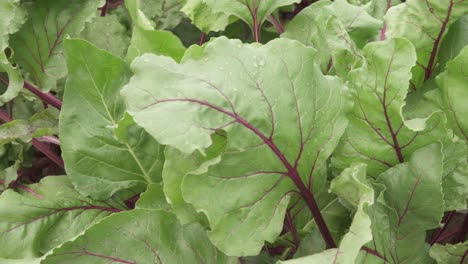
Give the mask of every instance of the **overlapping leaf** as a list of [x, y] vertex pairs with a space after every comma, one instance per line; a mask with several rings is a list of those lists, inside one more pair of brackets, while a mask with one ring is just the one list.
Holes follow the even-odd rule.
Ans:
[[50, 0], [38, 0], [40, 1], [29, 2], [22, 5], [27, 11], [27, 15], [28, 19], [18, 32], [11, 36], [10, 41], [10, 45], [14, 51], [13, 61], [20, 65], [29, 75], [29, 79], [44, 91], [48, 91], [57, 87], [57, 81], [67, 75], [67, 69], [65, 63], [63, 44], [64, 35], [74, 36], [78, 36], [87, 21], [98, 14], [97, 8], [102, 4], [103, 0], [58, 1]]
[[[124, 103], [119, 93], [121, 88], [130, 78], [131, 73], [127, 65], [121, 60], [107, 52], [98, 49], [85, 41], [76, 39], [66, 41], [66, 47], [69, 75], [65, 89], [64, 102], [60, 118], [60, 131], [61, 143], [66, 170], [81, 193], [100, 198], [108, 198], [119, 190], [128, 189], [138, 192], [144, 191], [148, 183], [160, 182], [163, 159], [163, 149], [155, 140], [136, 125], [127, 124], [126, 128], [114, 133], [124, 115], [125, 109]], [[117, 140], [125, 137], [121, 134], [127, 134], [127, 140]]]
[[120, 211], [117, 205], [104, 201], [96, 201], [81, 195], [75, 191], [69, 179], [63, 175], [44, 178], [40, 183], [24, 187], [22, 191], [18, 193], [11, 190], [5, 191], [0, 197], [0, 245], [0, 255], [4, 258], [31, 258], [41, 256], [77, 235], [94, 223], [114, 212]]
[[131, 211], [117, 214], [107, 218], [90, 228], [81, 236], [57, 249], [42, 262], [43, 264], [84, 263], [106, 264], [111, 262], [118, 263], [211, 263], [221, 264], [238, 263], [237, 258], [228, 257], [221, 253], [210, 243], [203, 228], [197, 224], [181, 226], [173, 214], [163, 211], [136, 209]]
[[[317, 173], [335, 146], [347, 124], [345, 114], [350, 106], [349, 98], [343, 85], [336, 77], [324, 77], [313, 61], [314, 51], [294, 41], [283, 39], [274, 40], [263, 46], [242, 44], [238, 41], [219, 38], [207, 44], [198, 60], [190, 59], [179, 65], [167, 57], [145, 55], [135, 60], [131, 67], [135, 74], [122, 93], [137, 124], [143, 127], [161, 143], [170, 145], [185, 153], [191, 153], [197, 149], [203, 153], [212, 143], [211, 134], [220, 129], [227, 131], [228, 141], [221, 160], [204, 171], [199, 171], [185, 177], [182, 184], [183, 198], [208, 216], [211, 228], [210, 238], [218, 248], [230, 255], [256, 255], [265, 241], [274, 241], [280, 232], [290, 192], [296, 188], [289, 178], [300, 177], [302, 183], [295, 179], [297, 186], [312, 186], [318, 191], [325, 185], [325, 175]], [[152, 85], [157, 81], [159, 85]]]
[[168, 56], [178, 61], [181, 59], [185, 51], [185, 48], [179, 38], [169, 31], [155, 30], [151, 22], [139, 8], [139, 1], [129, 0], [125, 1], [125, 5], [129, 12], [135, 25], [134, 25], [132, 37], [126, 58], [129, 63], [136, 57], [146, 53], [151, 53]]
[[53, 114], [46, 110], [39, 112], [30, 118], [29, 120], [17, 119], [7, 123], [0, 125], [0, 144], [5, 144], [17, 140], [25, 142], [29, 142], [33, 138], [50, 135], [58, 134], [58, 120]]
[[21, 0], [6, 0], [0, 2], [0, 53], [3, 53], [5, 49], [8, 45], [9, 35], [17, 31], [20, 27], [26, 20], [26, 13], [23, 9], [19, 4]]
[[426, 230], [438, 227], [443, 215], [444, 205], [442, 187], [442, 179], [443, 157], [440, 143], [435, 143], [414, 152], [409, 161], [398, 165], [386, 171], [377, 178], [377, 182], [382, 185], [378, 188], [383, 190], [371, 211], [373, 235], [374, 239], [368, 246], [380, 253], [389, 263], [430, 263], [428, 252], [428, 247], [425, 243]]
[[223, 13], [229, 16], [234, 16], [242, 20], [249, 25], [252, 29], [258, 27], [260, 28], [265, 21], [274, 11], [280, 7], [300, 2], [300, 0], [272, 0], [268, 1], [258, 0], [249, 1], [243, 0], [202, 0], [216, 13]]
[[202, 0], [187, 0], [185, 4], [181, 10], [183, 12], [191, 19], [193, 24], [203, 32], [218, 31], [224, 30], [229, 23], [229, 17], [225, 13], [219, 12], [215, 12]]
[[453, 144], [451, 134], [444, 126], [445, 120], [444, 116], [440, 114], [434, 114], [424, 119], [416, 119], [409, 121], [404, 121], [401, 114], [408, 88], [408, 83], [411, 77], [411, 70], [416, 58], [414, 49], [409, 41], [402, 39], [391, 39], [386, 41], [370, 43], [364, 49], [366, 61], [362, 67], [349, 73], [350, 86], [355, 90], [354, 98], [355, 102], [354, 109], [350, 119], [350, 124], [333, 159], [333, 166], [340, 169], [344, 169], [354, 162], [363, 162], [369, 164], [368, 173], [374, 177], [396, 164], [406, 161], [415, 150], [442, 139], [448, 144]]
[[415, 90], [420, 87], [423, 81], [429, 79], [432, 75], [435, 66], [440, 44], [451, 24], [455, 22], [458, 18], [464, 15], [468, 12], [468, 2], [464, 1], [450, 0], [427, 0], [423, 1], [417, 0], [409, 0], [404, 3], [390, 8], [385, 17], [387, 28], [386, 34], [390, 37], [400, 37], [408, 39], [415, 46], [417, 53], [417, 66], [413, 70], [412, 86]]

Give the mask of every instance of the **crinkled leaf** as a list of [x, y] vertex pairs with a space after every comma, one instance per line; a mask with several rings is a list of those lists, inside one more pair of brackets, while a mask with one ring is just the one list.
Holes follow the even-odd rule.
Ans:
[[118, 14], [114, 13], [110, 13], [103, 17], [100, 16], [96, 17], [86, 24], [86, 26], [82, 32], [81, 31], [80, 37], [84, 39], [89, 41], [98, 47], [112, 53], [120, 58], [124, 58], [127, 52], [128, 47], [130, 44], [130, 34], [127, 29], [125, 25], [121, 23], [121, 20]]
[[408, 39], [415, 46], [417, 54], [417, 66], [413, 70], [412, 87], [419, 88], [424, 80], [429, 79], [436, 64], [437, 54], [441, 42], [451, 24], [455, 22], [458, 18], [464, 15], [468, 12], [468, 1], [446, 0], [409, 0], [404, 3], [390, 8], [385, 17], [387, 28], [386, 33], [389, 38], [400, 37]]
[[97, 8], [105, 1], [98, 0], [64, 1], [46, 0], [40, 0], [23, 4], [28, 13], [28, 19], [18, 32], [11, 36], [10, 41], [10, 45], [14, 52], [12, 60], [21, 66], [29, 74], [28, 78], [45, 92], [56, 88], [59, 79], [66, 77], [67, 71], [63, 47], [63, 40], [65, 35], [74, 36], [78, 36], [87, 21], [98, 14]]
[[135, 125], [126, 126], [127, 141], [121, 143], [114, 135], [114, 130], [118, 125], [119, 120], [124, 116], [125, 106], [120, 94], [120, 90], [130, 77], [131, 73], [127, 65], [120, 59], [80, 39], [66, 40], [66, 49], [69, 74], [65, 90], [63, 106], [60, 119], [60, 130], [62, 153], [65, 163], [66, 170], [81, 193], [100, 198], [107, 198], [118, 191], [124, 189], [131, 189], [136, 192], [144, 191], [147, 184], [160, 181], [163, 159], [163, 148], [141, 128]]
[[194, 25], [203, 32], [218, 31], [223, 31], [229, 23], [229, 17], [225, 13], [221, 12], [215, 12], [202, 0], [187, 0], [181, 11], [185, 13], [191, 20]]
[[347, 234], [342, 239], [339, 246], [337, 259], [338, 263], [352, 263], [357, 257], [362, 246], [372, 239], [371, 220], [366, 210], [366, 208], [374, 204], [374, 191], [368, 183], [366, 179], [366, 164], [355, 164], [344, 170], [341, 174], [332, 181], [330, 190], [336, 194], [342, 199], [346, 201], [356, 209], [352, 223]]
[[0, 197], [0, 245], [0, 255], [4, 258], [29, 258], [42, 256], [50, 250], [79, 234], [95, 222], [119, 210], [105, 201], [96, 201], [81, 195], [76, 191], [68, 178], [64, 176], [45, 177], [40, 183], [27, 186], [18, 193], [11, 190], [5, 191]]
[[[19, 93], [23, 87], [23, 79], [20, 71], [17, 67], [13, 67], [6, 58], [5, 54], [0, 52], [0, 105], [3, 105], [8, 102], [15, 98]], [[7, 75], [1, 74], [3, 72]]]
[[349, 84], [355, 90], [354, 97], [355, 103], [353, 112], [350, 118], [350, 124], [334, 156], [332, 163], [335, 168], [344, 169], [354, 162], [368, 163], [368, 175], [376, 176], [387, 169], [408, 159], [415, 150], [432, 143], [442, 140], [448, 144], [453, 144], [451, 134], [444, 126], [445, 118], [441, 113], [435, 113], [426, 118], [415, 119], [407, 121], [403, 119], [401, 112], [408, 89], [408, 83], [411, 76], [411, 69], [415, 62], [415, 52], [410, 42], [404, 39], [391, 39], [381, 42], [374, 42], [367, 45], [364, 49], [366, 60], [363, 66], [349, 73]]
[[467, 259], [468, 246], [468, 242], [464, 242], [466, 243], [450, 244], [444, 245], [436, 244], [432, 246], [429, 252], [431, 257], [436, 260], [438, 264], [460, 264], [465, 263], [462, 261]]
[[45, 264], [80, 263], [106, 264], [111, 262], [118, 263], [214, 263], [219, 264], [238, 263], [237, 258], [227, 257], [220, 252], [211, 244], [202, 227], [196, 224], [181, 226], [173, 214], [163, 211], [136, 209], [131, 211], [113, 215], [103, 220], [89, 229], [81, 236], [57, 249], [41, 263]]
[[383, 189], [375, 204], [370, 211], [374, 241], [367, 245], [376, 250], [391, 263], [430, 263], [428, 252], [428, 246], [425, 242], [426, 231], [438, 227], [443, 215], [444, 207], [442, 188], [442, 157], [441, 144], [435, 143], [415, 151], [408, 162], [397, 165], [381, 174], [377, 180], [381, 187], [375, 186], [375, 188]]
[[18, 161], [12, 165], [0, 171], [0, 191], [3, 191], [7, 189], [11, 183], [17, 179], [18, 178], [18, 174], [17, 172], [19, 168], [20, 162]]
[[130, 62], [136, 57], [146, 53], [151, 53], [168, 56], [178, 61], [181, 59], [185, 51], [185, 48], [179, 38], [169, 31], [155, 30], [151, 22], [139, 8], [139, 1], [130, 0], [126, 0], [125, 5], [129, 12], [135, 25], [134, 25], [132, 37], [130, 45], [128, 49], [126, 60]]
[[286, 6], [291, 4], [300, 2], [300, 0], [268, 0], [270, 1], [256, 0], [249, 1], [241, 0], [203, 0], [207, 5], [209, 7], [216, 13], [220, 12], [225, 14], [228, 16], [234, 16], [246, 22], [251, 28], [255, 28], [255, 24], [260, 28], [263, 23], [274, 11], [280, 7]]
[[[347, 124], [345, 115], [350, 107], [349, 97], [343, 84], [335, 77], [323, 76], [313, 60], [314, 50], [288, 39], [276, 39], [263, 46], [243, 44], [239, 41], [220, 38], [207, 44], [199, 60], [188, 60], [179, 65], [169, 58], [148, 54], [136, 59], [132, 65], [134, 76], [122, 92], [136, 123], [142, 126], [161, 143], [170, 145], [185, 153], [191, 153], [196, 150], [203, 152], [212, 144], [211, 135], [218, 129], [226, 130], [228, 139], [226, 150], [220, 160], [205, 171], [199, 171], [185, 177], [182, 184], [183, 199], [207, 215], [211, 227], [210, 238], [218, 248], [230, 255], [257, 255], [265, 240], [273, 242], [280, 232], [290, 192], [296, 188], [289, 177], [297, 177], [296, 182], [300, 187], [299, 176], [305, 186], [310, 185], [317, 191], [324, 187], [326, 175], [317, 173], [334, 148]], [[230, 194], [229, 199], [221, 199], [226, 193]], [[159, 85], [152, 85], [157, 81]]]
[[53, 114], [46, 110], [39, 112], [30, 118], [29, 120], [17, 119], [7, 123], [0, 125], [0, 144], [3, 144], [18, 140], [25, 142], [29, 142], [33, 138], [45, 136], [58, 134], [58, 120]]
[[24, 9], [20, 5], [20, 0], [4, 0], [0, 2], [0, 53], [3, 53], [5, 49], [8, 45], [9, 35], [17, 31], [26, 20], [26, 13]]
[[[359, 61], [359, 51], [358, 47], [364, 46], [370, 38], [378, 34], [378, 30], [382, 27], [382, 22], [370, 16], [366, 11], [365, 7], [362, 7], [349, 4], [346, 0], [332, 1], [320, 1], [313, 4], [301, 11], [288, 25], [285, 32], [282, 37], [300, 40], [299, 41], [304, 44], [313, 47], [320, 51], [319, 59], [323, 70], [328, 72], [332, 64], [331, 60], [333, 55], [333, 66], [346, 68], [347, 64], [353, 64]], [[352, 69], [346, 69], [347, 72]]]

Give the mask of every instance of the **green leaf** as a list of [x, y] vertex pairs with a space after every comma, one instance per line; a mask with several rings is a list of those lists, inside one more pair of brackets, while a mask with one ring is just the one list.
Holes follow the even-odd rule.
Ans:
[[433, 75], [436, 76], [445, 69], [447, 63], [454, 59], [460, 52], [464, 47], [468, 45], [468, 35], [464, 33], [468, 31], [468, 15], [466, 15], [461, 17], [451, 25], [448, 31], [441, 44], [438, 54], [437, 63], [436, 67], [433, 72]]
[[5, 49], [8, 45], [9, 35], [15, 33], [21, 26], [26, 20], [26, 13], [20, 5], [18, 0], [5, 0], [0, 2], [0, 53], [3, 53]]
[[195, 26], [203, 32], [218, 31], [223, 31], [229, 23], [229, 17], [225, 13], [219, 12], [215, 12], [202, 0], [187, 0], [181, 11], [185, 13], [192, 21]]
[[104, 201], [96, 201], [81, 195], [76, 191], [68, 178], [64, 176], [51, 176], [43, 179], [40, 183], [27, 186], [18, 193], [11, 190], [5, 191], [0, 197], [0, 245], [1, 243], [0, 254], [3, 258], [30, 258], [42, 256], [50, 250], [71, 239], [96, 222], [112, 213], [121, 210]]
[[[313, 61], [315, 50], [288, 39], [276, 39], [263, 46], [256, 44], [243, 44], [237, 40], [219, 38], [207, 43], [199, 60], [189, 59], [179, 65], [169, 58], [147, 54], [135, 60], [132, 66], [134, 76], [122, 92], [135, 122], [143, 127], [161, 143], [172, 146], [187, 154], [198, 150], [203, 154], [212, 143], [211, 135], [216, 131], [222, 129], [226, 131], [228, 140], [225, 152], [217, 164], [212, 164], [207, 171], [199, 171], [185, 177], [182, 184], [183, 199], [208, 216], [211, 228], [210, 238], [216, 246], [229, 255], [257, 255], [265, 240], [273, 242], [281, 231], [285, 211], [291, 191], [297, 188], [289, 178], [294, 178], [298, 186], [313, 186], [316, 192], [325, 187], [326, 176], [321, 168], [335, 147], [347, 124], [345, 115], [351, 106], [346, 88], [338, 78], [323, 75]], [[227, 200], [226, 193], [230, 194]]]
[[225, 149], [226, 143], [226, 135], [220, 131], [212, 135], [213, 144], [206, 151], [206, 157], [199, 153], [189, 154], [183, 153], [176, 149], [168, 146], [165, 151], [165, 162], [162, 175], [164, 183], [164, 192], [167, 198], [179, 220], [183, 225], [194, 222], [200, 222], [207, 221], [200, 214], [196, 212], [192, 205], [186, 202], [183, 197], [182, 190], [182, 183], [184, 176], [196, 170], [206, 170], [209, 165], [218, 163], [220, 158], [216, 159]]
[[440, 143], [435, 143], [415, 151], [408, 162], [396, 166], [384, 172], [377, 178], [377, 182], [381, 184], [373, 187], [383, 190], [371, 211], [374, 242], [369, 243], [369, 247], [376, 250], [383, 256], [393, 263], [431, 263], [428, 253], [428, 246], [425, 242], [426, 231], [438, 227], [443, 215], [444, 207], [442, 187], [442, 177], [443, 157]]
[[349, 168], [345, 169], [341, 174], [332, 181], [330, 190], [357, 209], [348, 232], [341, 241], [339, 246], [337, 259], [338, 263], [353, 263], [357, 257], [362, 246], [372, 239], [371, 220], [367, 212], [366, 211], [367, 207], [372, 206], [374, 202], [374, 191], [367, 181], [366, 168], [366, 164], [354, 164]]
[[415, 62], [415, 52], [410, 42], [404, 39], [391, 39], [381, 42], [374, 42], [369, 44], [364, 48], [365, 62], [361, 68], [349, 72], [349, 85], [355, 90], [354, 97], [355, 103], [353, 112], [350, 118], [350, 124], [332, 160], [332, 166], [341, 170], [356, 162], [368, 163], [368, 174], [374, 177], [389, 168], [408, 159], [414, 151], [426, 145], [442, 140], [447, 144], [453, 144], [451, 133], [444, 127], [445, 119], [441, 113], [434, 113], [428, 117], [410, 120], [404, 120], [401, 113], [408, 87], [408, 82], [411, 77], [411, 69]]
[[68, 35], [72, 37], [79, 35], [87, 21], [98, 14], [97, 8], [102, 4], [102, 0], [63, 1], [45, 0], [37, 0], [39, 1], [29, 2], [22, 5], [28, 12], [28, 19], [18, 32], [11, 36], [10, 41], [10, 45], [14, 52], [12, 59], [15, 63], [19, 64], [29, 75], [29, 79], [45, 92], [57, 89], [57, 81], [67, 76], [63, 46], [63, 42], [64, 36]]
[[25, 142], [29, 142], [33, 138], [35, 138], [50, 135], [54, 135], [58, 134], [58, 121], [56, 117], [50, 112], [46, 110], [37, 113], [28, 120], [16, 119], [10, 122], [0, 125], [0, 144], [5, 144], [13, 141], [18, 140]]
[[212, 263], [221, 264], [238, 263], [237, 258], [227, 257], [217, 250], [209, 241], [203, 228], [197, 224], [181, 226], [173, 214], [163, 211], [137, 209], [113, 215], [103, 220], [89, 229], [81, 236], [57, 249], [42, 262], [42, 264], [81, 263], [107, 264], [111, 262], [122, 263]]
[[169, 31], [155, 30], [151, 22], [143, 13], [139, 8], [139, 1], [130, 0], [126, 0], [125, 5], [129, 12], [135, 24], [130, 45], [127, 54], [126, 59], [129, 63], [135, 58], [145, 53], [153, 53], [159, 55], [163, 55], [171, 57], [177, 61], [180, 61], [186, 49], [178, 37]]
[[314, 255], [313, 255], [291, 260], [283, 261], [278, 261], [277, 264], [329, 264], [336, 263], [339, 251], [336, 249], [330, 249]]
[[436, 244], [432, 246], [429, 253], [432, 258], [436, 260], [438, 264], [459, 264], [464, 263], [463, 260], [466, 260], [466, 256], [468, 251], [468, 242], [464, 242], [466, 243], [450, 244], [444, 245]]
[[443, 102], [442, 108], [446, 114], [448, 121], [448, 126], [453, 129], [456, 135], [468, 142], [468, 118], [466, 118], [468, 114], [468, 105], [464, 99], [468, 98], [468, 89], [467, 82], [468, 70], [466, 67], [466, 63], [468, 60], [468, 46], [466, 46], [455, 59], [447, 64], [447, 69], [441, 75], [437, 76], [436, 81], [441, 90], [442, 104]]
[[19, 177], [17, 172], [19, 168], [20, 164], [19, 160], [12, 165], [0, 171], [0, 183], [1, 183], [0, 187], [0, 191], [3, 191], [10, 187], [8, 186]]
[[349, 4], [346, 0], [339, 0], [334, 2], [328, 1], [319, 1], [302, 10], [288, 25], [285, 32], [282, 37], [299, 40], [303, 44], [313, 47], [320, 51], [320, 63], [324, 72], [328, 72], [331, 66], [333, 55], [333, 65], [337, 67], [346, 68], [341, 71], [349, 72], [350, 69], [346, 69], [347, 65], [351, 65], [359, 61], [359, 48], [363, 47], [369, 39], [375, 37], [382, 26], [382, 22], [372, 17], [366, 12], [366, 8]]
[[120, 131], [120, 133], [126, 135], [127, 141], [120, 142], [114, 134], [114, 129], [119, 126], [118, 121], [124, 117], [125, 108], [124, 103], [119, 93], [122, 86], [129, 80], [131, 73], [128, 67], [123, 61], [107, 52], [100, 50], [83, 40], [73, 39], [65, 42], [69, 75], [66, 85], [60, 120], [60, 130], [62, 153], [65, 163], [66, 170], [75, 185], [81, 193], [102, 199], [109, 197], [120, 190], [131, 189], [137, 193], [145, 190], [147, 184], [160, 182], [163, 159], [163, 148], [141, 128], [133, 124]]
[[424, 1], [416, 0], [409, 0], [404, 3], [393, 7], [389, 9], [385, 17], [387, 28], [386, 32], [387, 36], [391, 38], [399, 37], [409, 39], [416, 49], [417, 55], [417, 66], [413, 69], [412, 88], [419, 88], [423, 82], [431, 77], [433, 70], [436, 65], [437, 54], [439, 49], [440, 44], [451, 24], [455, 22], [458, 18], [464, 15], [468, 12], [468, 2], [464, 1], [444, 0], [428, 0]]
[[150, 184], [145, 192], [141, 194], [135, 206], [135, 208], [139, 209], [154, 210], [170, 210], [170, 207], [166, 200], [166, 198], [163, 191], [163, 186], [160, 184]]
[[83, 31], [81, 32], [80, 37], [92, 43], [98, 47], [104, 49], [109, 52], [121, 58], [124, 58], [127, 52], [128, 47], [130, 44], [130, 34], [127, 29], [125, 25], [121, 23], [121, 20], [118, 14], [114, 13], [108, 13], [103, 17], [99, 16], [87, 23]]
[[256, 27], [261, 28], [261, 26], [275, 10], [281, 7], [289, 5], [300, 2], [300, 0], [272, 0], [268, 1], [256, 0], [251, 1], [237, 0], [202, 0], [216, 13], [223, 13], [228, 16], [234, 16], [241, 19], [246, 23], [252, 28]]
[[0, 74], [0, 83], [2, 83], [6, 86], [4, 92], [0, 94], [0, 105], [3, 105], [15, 98], [19, 93], [23, 87], [23, 79], [21, 73], [17, 67], [13, 67], [9, 62], [6, 57], [4, 53], [0, 53], [0, 72], [5, 72], [9, 78], [7, 80]]
[[144, 15], [156, 23], [156, 28], [166, 30], [172, 29], [178, 25], [184, 16], [180, 9], [182, 8], [183, 2], [186, 0], [139, 0], [141, 5], [141, 9]]

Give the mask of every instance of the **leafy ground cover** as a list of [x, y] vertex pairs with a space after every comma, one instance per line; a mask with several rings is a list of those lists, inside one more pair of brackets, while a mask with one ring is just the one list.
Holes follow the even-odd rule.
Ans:
[[123, 263], [131, 264], [244, 263], [325, 264], [329, 263], [390, 264], [468, 263], [468, 167], [467, 163], [468, 117], [468, 0], [337, 0], [333, 1], [263, 0], [5, 0], [0, 2], [0, 254], [0, 264]]

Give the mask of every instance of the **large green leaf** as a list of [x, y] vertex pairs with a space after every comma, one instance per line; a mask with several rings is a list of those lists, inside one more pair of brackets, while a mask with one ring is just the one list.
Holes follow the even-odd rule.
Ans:
[[371, 220], [368, 214], [365, 210], [368, 207], [373, 205], [374, 201], [374, 191], [368, 183], [366, 179], [366, 164], [355, 164], [351, 167], [346, 169], [336, 178], [332, 181], [330, 190], [338, 195], [342, 199], [346, 201], [356, 209], [352, 223], [347, 234], [342, 239], [339, 246], [337, 259], [338, 263], [353, 263], [360, 251], [362, 246], [372, 239]]
[[442, 187], [442, 157], [441, 144], [435, 143], [414, 152], [409, 161], [391, 168], [380, 175], [377, 180], [383, 190], [370, 213], [372, 217], [373, 241], [368, 246], [376, 250], [391, 263], [431, 263], [428, 253], [428, 246], [425, 242], [426, 231], [438, 227], [443, 215], [444, 205]]
[[173, 214], [163, 211], [136, 209], [131, 211], [117, 214], [103, 220], [89, 229], [81, 236], [57, 249], [41, 263], [45, 264], [92, 263], [96, 264], [119, 263], [213, 263], [219, 264], [238, 263], [237, 258], [227, 257], [220, 252], [211, 244], [202, 227], [196, 224], [181, 226]]
[[78, 36], [87, 21], [98, 14], [97, 8], [105, 1], [98, 0], [61, 1], [48, 0], [40, 0], [23, 4], [28, 13], [28, 19], [18, 32], [11, 36], [10, 41], [10, 45], [14, 51], [12, 60], [21, 66], [29, 75], [29, 79], [44, 91], [48, 91], [56, 88], [58, 80], [65, 77], [67, 73], [67, 68], [65, 64], [63, 45], [64, 36]]
[[261, 28], [261, 26], [275, 10], [282, 6], [286, 6], [291, 4], [300, 2], [300, 0], [268, 0], [270, 1], [256, 0], [249, 1], [241, 0], [202, 0], [216, 13], [223, 13], [229, 16], [234, 16], [244, 21], [252, 28], [256, 27]]
[[401, 113], [408, 88], [408, 83], [411, 77], [411, 69], [415, 62], [416, 56], [414, 49], [410, 42], [404, 39], [391, 39], [381, 42], [374, 42], [367, 45], [364, 50], [366, 60], [363, 66], [349, 73], [350, 86], [355, 90], [354, 97], [355, 103], [353, 113], [350, 118], [350, 124], [333, 158], [333, 166], [340, 169], [344, 169], [354, 162], [368, 163], [368, 175], [376, 176], [387, 169], [408, 159], [415, 150], [432, 143], [442, 140], [448, 144], [452, 144], [451, 133], [444, 127], [445, 117], [439, 113], [435, 113], [426, 118], [416, 119], [408, 121], [404, 120]]
[[130, 45], [128, 49], [126, 60], [130, 62], [136, 57], [146, 53], [151, 53], [168, 56], [178, 61], [181, 59], [185, 51], [185, 48], [179, 38], [169, 31], [155, 30], [151, 22], [139, 8], [139, 1], [131, 0], [126, 0], [125, 5], [129, 12], [135, 25], [134, 25], [132, 37]]
[[122, 86], [129, 80], [131, 73], [127, 65], [120, 59], [82, 40], [66, 40], [66, 49], [69, 74], [65, 89], [64, 102], [60, 119], [60, 130], [62, 153], [65, 163], [66, 170], [81, 193], [100, 198], [108, 198], [119, 190], [128, 189], [138, 192], [144, 191], [148, 183], [160, 182], [163, 159], [163, 148], [150, 136], [142, 129], [133, 124], [129, 124], [123, 131], [128, 134], [127, 139], [119, 141], [114, 133], [122, 134], [122, 131], [113, 133], [120, 120], [124, 117], [125, 105], [119, 93]]
[[417, 67], [413, 68], [412, 88], [419, 88], [423, 81], [430, 78], [436, 64], [438, 50], [441, 42], [451, 24], [468, 12], [468, 1], [446, 0], [409, 0], [404, 3], [390, 8], [385, 17], [387, 28], [386, 34], [390, 37], [400, 37], [408, 39], [415, 46], [417, 53]]
[[452, 61], [447, 64], [447, 69], [435, 79], [440, 88], [442, 99], [442, 107], [448, 119], [448, 124], [453, 130], [457, 136], [466, 141], [468, 141], [468, 105], [466, 101], [468, 97], [468, 88], [467, 81], [468, 71], [467, 67], [468, 57], [468, 46], [465, 46], [458, 56]]
[[336, 263], [339, 251], [336, 249], [330, 249], [314, 255], [313, 255], [291, 260], [285, 261], [278, 261], [277, 264], [329, 264]]
[[225, 13], [219, 12], [215, 13], [203, 0], [187, 0], [182, 9], [180, 10], [183, 12], [191, 19], [193, 24], [203, 32], [218, 31], [224, 30], [229, 23], [229, 17]]
[[121, 211], [117, 206], [105, 201], [96, 201], [81, 195], [76, 191], [68, 178], [64, 176], [45, 177], [40, 183], [28, 186], [18, 193], [11, 190], [5, 191], [0, 197], [0, 245], [0, 257], [13, 259], [39, 257], [77, 235], [94, 223], [114, 212]]
[[211, 135], [219, 130], [226, 130], [228, 139], [225, 152], [218, 163], [185, 177], [182, 184], [183, 199], [207, 215], [211, 227], [210, 238], [216, 246], [229, 255], [257, 255], [265, 240], [273, 242], [280, 233], [284, 216], [290, 193], [298, 187], [307, 196], [307, 185], [317, 191], [324, 188], [326, 176], [321, 168], [335, 147], [347, 124], [345, 116], [351, 105], [345, 87], [337, 77], [323, 76], [313, 59], [315, 51], [295, 41], [284, 39], [276, 39], [263, 46], [244, 44], [237, 40], [218, 38], [208, 43], [197, 60], [189, 59], [180, 65], [169, 58], [147, 54], [135, 60], [132, 66], [134, 76], [122, 92], [136, 123], [142, 126], [161, 143], [170, 145], [185, 153], [191, 153], [198, 149], [203, 153], [212, 144]]
[[23, 9], [19, 4], [20, 0], [5, 0], [0, 2], [0, 53], [3, 53], [5, 49], [8, 45], [9, 35], [17, 31], [20, 27], [26, 20], [26, 13]]

